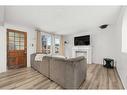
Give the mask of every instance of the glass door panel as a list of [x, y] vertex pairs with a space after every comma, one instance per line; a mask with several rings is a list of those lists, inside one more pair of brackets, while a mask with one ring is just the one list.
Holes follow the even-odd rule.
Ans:
[[24, 46], [20, 46], [20, 50], [24, 50]]
[[14, 41], [14, 36], [10, 36], [9, 39], [9, 41]]
[[20, 37], [20, 41], [24, 42], [24, 38], [22, 37]]
[[19, 37], [15, 37], [15, 41], [18, 42], [20, 41]]
[[8, 36], [9, 34], [9, 37], [14, 37], [14, 32], [9, 32]]
[[20, 45], [19, 41], [17, 42], [15, 42], [15, 46]]
[[24, 42], [20, 42], [20, 45], [23, 46], [24, 46]]
[[19, 35], [19, 33], [15, 33], [15, 37], [19, 38], [20, 33]]
[[19, 45], [15, 45], [15, 50], [20, 50], [19, 47]]
[[14, 50], [15, 48], [14, 47], [14, 43], [9, 43], [8, 45], [9, 49], [8, 47], [9, 50]]

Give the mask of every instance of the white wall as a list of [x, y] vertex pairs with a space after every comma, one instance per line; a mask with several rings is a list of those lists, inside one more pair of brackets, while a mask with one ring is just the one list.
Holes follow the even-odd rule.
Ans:
[[95, 63], [101, 64], [103, 60], [104, 57], [110, 57], [115, 59], [115, 58], [114, 54], [115, 56], [114, 45], [115, 39], [113, 39], [115, 30], [113, 25], [109, 25], [106, 29], [102, 29], [104, 30], [98, 28], [97, 26], [97, 28], [90, 31], [87, 31], [86, 33], [86, 31], [73, 34], [74, 35], [68, 35], [64, 36], [65, 41], [67, 41], [70, 43], [66, 45], [65, 46], [65, 56], [69, 56], [69, 57], [73, 56], [70, 54], [72, 54], [71, 50], [74, 45], [74, 38], [75, 36], [88, 35], [90, 34], [91, 35], [91, 39], [92, 53], [92, 62]]
[[[36, 37], [35, 39], [36, 35], [36, 31], [35, 33], [34, 29], [27, 28], [23, 26], [18, 25], [14, 25], [5, 23], [4, 28], [2, 25], [0, 28], [0, 42], [1, 40], [0, 49], [1, 49], [0, 56], [0, 62], [1, 60], [0, 68], [0, 72], [2, 72], [6, 71], [7, 66], [6, 68], [7, 60], [6, 62], [7, 58], [7, 54], [6, 56], [7, 52], [7, 51], [6, 47], [7, 48], [6, 44], [7, 46], [6, 41], [7, 43], [6, 38], [7, 37], [6, 33], [7, 35], [6, 31], [7, 33], [6, 29], [8, 29], [6, 28], [13, 29], [21, 31], [27, 32], [27, 67], [31, 66], [30, 65], [30, 54], [34, 53], [36, 50]], [[34, 46], [31, 45], [34, 44]]]
[[4, 6], [0, 6], [0, 25], [3, 25], [4, 23]]
[[6, 56], [6, 49], [7, 51], [6, 46], [6, 29], [4, 27], [0, 26], [0, 72], [2, 72], [6, 71], [6, 61], [7, 63]]
[[127, 17], [127, 10], [124, 6], [121, 10], [121, 13], [119, 18], [116, 24], [116, 33], [115, 38], [116, 36], [116, 43], [117, 41], [116, 45], [116, 49], [115, 47], [116, 51], [117, 55], [116, 53], [117, 61], [117, 70], [119, 74], [123, 84], [126, 89], [127, 89], [127, 53], [122, 52], [122, 28], [126, 28], [127, 29], [126, 25], [127, 27], [127, 22], [125, 22]]

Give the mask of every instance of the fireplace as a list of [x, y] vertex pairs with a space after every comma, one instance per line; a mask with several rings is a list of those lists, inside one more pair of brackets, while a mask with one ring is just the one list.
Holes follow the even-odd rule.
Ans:
[[90, 64], [92, 63], [91, 58], [91, 47], [89, 46], [76, 46], [72, 48], [72, 57], [84, 56], [87, 60], [87, 63]]
[[76, 55], [76, 57], [81, 56], [85, 56], [86, 59], [87, 57], [87, 52], [85, 51], [75, 51]]

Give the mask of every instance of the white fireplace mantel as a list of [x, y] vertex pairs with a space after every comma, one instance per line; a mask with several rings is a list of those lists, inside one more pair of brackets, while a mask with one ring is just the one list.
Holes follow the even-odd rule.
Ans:
[[87, 63], [89, 64], [93, 63], [92, 62], [91, 52], [92, 53], [91, 49], [92, 51], [91, 46], [74, 46], [72, 49], [72, 57], [76, 57], [78, 55], [75, 53], [84, 53], [85, 58], [87, 59]]

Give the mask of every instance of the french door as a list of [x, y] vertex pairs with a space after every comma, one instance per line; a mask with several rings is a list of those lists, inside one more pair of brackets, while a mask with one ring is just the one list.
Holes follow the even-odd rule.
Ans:
[[16, 31], [18, 30], [7, 29], [7, 65], [8, 69], [15, 69], [23, 67], [26, 67], [27, 65], [27, 34], [26, 32]]

